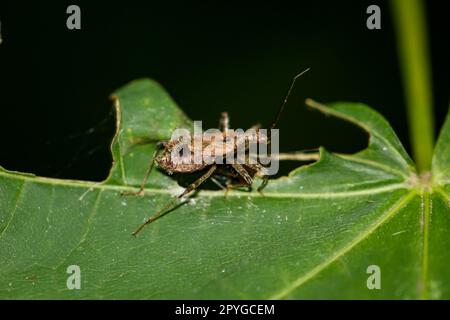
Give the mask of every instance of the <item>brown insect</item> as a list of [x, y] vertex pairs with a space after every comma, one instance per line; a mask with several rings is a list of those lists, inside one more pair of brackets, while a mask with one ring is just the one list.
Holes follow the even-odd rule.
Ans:
[[[181, 161], [174, 162], [173, 157], [174, 150], [179, 150], [181, 159], [188, 156], [193, 157], [195, 143], [200, 143], [195, 140], [200, 138], [196, 136], [190, 136], [189, 145], [181, 139], [176, 139], [159, 142], [143, 180], [141, 184], [140, 189], [136, 192], [124, 193], [127, 195], [143, 195], [146, 183], [155, 163], [159, 169], [171, 175], [175, 173], [184, 174], [189, 174], [197, 172], [202, 172], [201, 176], [186, 187], [182, 193], [175, 197], [161, 209], [150, 217], [135, 230], [131, 235], [137, 235], [144, 227], [157, 219], [162, 215], [176, 206], [177, 201], [195, 190], [203, 183], [209, 179], [227, 192], [231, 189], [243, 187], [251, 188], [253, 180], [256, 176], [262, 177], [263, 182], [257, 189], [261, 194], [268, 182], [268, 176], [264, 166], [258, 161], [249, 161], [250, 155], [246, 152], [245, 158], [237, 163], [228, 164], [225, 162], [209, 162], [203, 161], [196, 163], [184, 163]], [[229, 119], [228, 115], [225, 111], [221, 116], [219, 127], [221, 134], [218, 142], [216, 135], [202, 134], [201, 139], [201, 152], [217, 143], [221, 144], [222, 148], [211, 148], [215, 151], [213, 158], [223, 158], [230, 154], [234, 156], [234, 154], [239, 147], [244, 147], [247, 152], [251, 143], [256, 143], [270, 145], [271, 141], [271, 130], [267, 131], [267, 135], [261, 134], [259, 125], [253, 126], [257, 134], [252, 137], [235, 136], [234, 131], [230, 133], [229, 126]], [[310, 69], [306, 69], [294, 77], [291, 82], [279, 108], [270, 129], [274, 129], [278, 122], [297, 79]], [[223, 143], [231, 141], [233, 143]]]

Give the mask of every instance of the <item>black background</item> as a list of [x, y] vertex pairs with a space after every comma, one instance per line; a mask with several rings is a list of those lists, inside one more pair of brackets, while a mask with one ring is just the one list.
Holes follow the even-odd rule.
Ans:
[[[273, 319], [292, 319], [294, 315], [314, 314], [320, 317], [328, 316], [332, 318], [344, 317], [350, 319], [360, 319], [363, 313], [365, 318], [372, 319], [378, 318], [388, 313], [400, 312], [405, 316], [426, 316], [432, 310], [439, 312], [438, 310], [448, 310], [449, 301], [438, 301], [434, 300], [422, 301], [382, 301], [378, 300], [362, 301], [328, 301], [286, 300], [268, 301], [254, 300], [245, 302], [233, 300], [222, 301], [218, 300], [198, 301], [193, 300], [165, 301], [160, 300], [120, 301], [116, 300], [112, 301], [99, 300], [91, 301], [70, 300], [54, 301], [38, 301], [34, 300], [24, 301], [0, 301], [2, 310], [11, 310], [15, 315], [29, 316], [31, 309], [34, 316], [38, 314], [50, 319], [60, 319], [60, 315], [70, 310], [70, 314], [73, 318], [85, 316], [87, 312], [92, 315], [102, 317], [106, 315], [111, 315], [121, 318], [138, 317], [144, 315], [151, 318], [174, 319]], [[209, 313], [207, 317], [197, 316], [181, 316], [175, 314], [175, 309], [183, 304], [190, 306], [207, 306], [218, 309], [219, 304], [240, 305], [258, 304], [269, 305], [274, 305], [275, 315], [238, 315], [232, 314], [228, 315]], [[56, 312], [49, 312], [49, 310], [56, 310]], [[367, 310], [372, 311], [367, 314]]]
[[[3, 42], [0, 46], [0, 165], [7, 169], [55, 177], [94, 180], [104, 180], [109, 170], [111, 162], [109, 146], [114, 130], [114, 116], [108, 96], [117, 88], [136, 78], [149, 77], [159, 81], [192, 119], [204, 121], [204, 128], [215, 127], [221, 111], [230, 112], [233, 128], [246, 128], [257, 122], [269, 124], [292, 76], [308, 66], [312, 70], [300, 80], [280, 123], [282, 151], [309, 149], [322, 145], [332, 151], [355, 152], [366, 146], [367, 138], [363, 132], [351, 125], [307, 110], [303, 102], [308, 96], [322, 102], [343, 101], [360, 101], [372, 106], [388, 119], [406, 147], [410, 151], [402, 84], [391, 17], [387, 1], [297, 1], [295, 5], [281, 2], [220, 2], [126, 1], [121, 5], [103, 1], [62, 1], [29, 3], [1, 0], [0, 14]], [[435, 105], [436, 135], [448, 109], [449, 93], [449, 61], [447, 13], [439, 1], [426, 1]], [[373, 31], [366, 28], [366, 7], [371, 4], [379, 4], [382, 14], [382, 29]], [[66, 29], [66, 7], [77, 3], [81, 8], [81, 31]]]

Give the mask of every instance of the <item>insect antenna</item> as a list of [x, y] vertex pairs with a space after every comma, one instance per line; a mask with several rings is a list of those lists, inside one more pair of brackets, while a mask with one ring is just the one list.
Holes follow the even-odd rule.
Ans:
[[274, 129], [278, 123], [279, 120], [284, 110], [286, 104], [294, 86], [297, 79], [310, 70], [310, 68], [308, 68], [303, 71], [295, 76], [292, 80], [290, 85], [278, 110], [275, 118], [273, 122], [272, 121], [271, 129]]
[[[286, 104], [295, 84], [296, 80], [304, 74], [310, 70], [310, 68], [306, 69], [295, 76], [293, 78], [278, 110], [275, 118], [271, 125], [270, 129], [267, 134], [267, 149], [269, 153], [269, 158], [271, 155], [271, 130], [275, 128], [276, 127], [283, 112]], [[267, 186], [268, 182], [268, 175], [264, 176], [262, 184], [257, 188], [258, 192], [262, 193], [262, 190]]]

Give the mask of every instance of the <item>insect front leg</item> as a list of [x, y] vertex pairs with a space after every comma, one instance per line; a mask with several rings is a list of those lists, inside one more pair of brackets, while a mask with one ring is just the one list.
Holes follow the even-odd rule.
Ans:
[[157, 142], [156, 147], [148, 165], [145, 175], [141, 183], [140, 187], [138, 191], [124, 192], [121, 193], [121, 195], [132, 196], [143, 196], [144, 194], [145, 185], [146, 185], [150, 174], [154, 166], [155, 161], [160, 152], [165, 148], [166, 144], [166, 142]]
[[237, 184], [233, 184], [229, 183], [226, 186], [225, 198], [226, 196], [227, 198], [228, 192], [232, 189], [234, 189], [242, 187], [248, 187], [250, 192], [252, 186], [253, 178], [245, 168], [243, 165], [239, 164], [232, 164], [233, 169], [235, 170], [237, 174], [242, 180], [242, 182]]

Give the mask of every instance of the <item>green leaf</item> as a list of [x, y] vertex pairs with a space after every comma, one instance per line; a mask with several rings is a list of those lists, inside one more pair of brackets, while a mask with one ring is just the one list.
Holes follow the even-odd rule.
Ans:
[[[51, 179], [0, 170], [0, 298], [155, 298], [215, 298], [291, 299], [302, 298], [450, 298], [450, 243], [449, 239], [450, 221], [448, 171], [449, 164], [448, 143], [450, 131], [448, 118], [437, 146], [433, 166], [437, 179], [417, 175], [413, 164], [390, 126], [379, 114], [362, 104], [340, 103], [324, 106], [309, 100], [310, 107], [351, 122], [365, 129], [370, 136], [369, 148], [353, 155], [332, 154], [322, 148], [319, 162], [295, 170], [288, 176], [270, 182], [263, 197], [256, 192], [231, 191], [226, 199], [223, 192], [203, 190], [176, 209], [148, 226], [136, 238], [129, 235], [144, 219], [166, 204], [169, 199], [182, 190], [173, 179], [156, 170], [151, 173], [144, 197], [123, 197], [119, 192], [133, 190], [140, 184], [157, 140], [168, 139], [173, 129], [192, 125], [158, 84], [149, 80], [139, 80], [114, 93], [117, 112], [117, 131], [112, 148], [114, 162], [109, 178], [103, 183]], [[81, 272], [81, 290], [69, 290], [66, 285], [69, 275], [66, 271], [69, 265], [79, 265]], [[369, 290], [367, 268], [372, 265], [379, 266], [381, 273], [381, 290]]]

